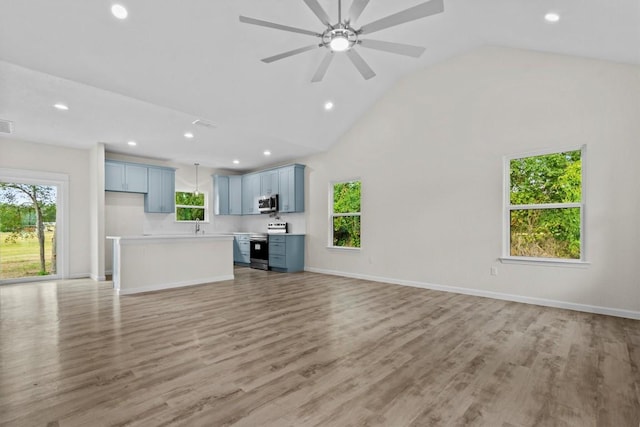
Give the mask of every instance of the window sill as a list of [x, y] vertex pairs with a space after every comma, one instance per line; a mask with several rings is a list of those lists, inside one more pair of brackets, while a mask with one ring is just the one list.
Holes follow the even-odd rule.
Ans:
[[559, 259], [536, 258], [522, 257], [499, 257], [500, 263], [507, 264], [541, 265], [546, 266], [576, 268], [586, 268], [592, 264], [581, 260]]
[[361, 251], [361, 248], [357, 247], [349, 247], [331, 246], [327, 246], [327, 249], [331, 250], [342, 251], [353, 252], [357, 252]]

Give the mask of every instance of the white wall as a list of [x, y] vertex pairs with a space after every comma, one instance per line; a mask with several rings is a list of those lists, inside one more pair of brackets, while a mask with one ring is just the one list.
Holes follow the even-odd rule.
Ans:
[[[329, 152], [300, 160], [308, 166], [307, 201], [307, 267], [312, 270], [404, 281], [420, 285], [432, 284], [463, 288], [472, 293], [494, 293], [633, 311], [640, 315], [640, 231], [639, 174], [640, 144], [640, 67], [497, 47], [485, 47], [409, 76], [387, 93]], [[546, 148], [579, 146], [587, 143], [586, 212], [586, 250], [589, 267], [579, 268], [501, 264], [503, 171], [503, 156]], [[328, 249], [328, 182], [355, 177], [362, 178], [362, 250], [351, 252]], [[497, 266], [499, 276], [490, 276], [490, 267]]]
[[90, 195], [89, 151], [73, 149], [13, 140], [2, 138], [0, 142], [0, 168], [6, 168], [49, 172], [69, 175], [69, 180], [69, 222], [70, 226], [69, 235], [69, 277], [89, 277], [90, 269], [89, 237], [90, 227], [89, 193]]

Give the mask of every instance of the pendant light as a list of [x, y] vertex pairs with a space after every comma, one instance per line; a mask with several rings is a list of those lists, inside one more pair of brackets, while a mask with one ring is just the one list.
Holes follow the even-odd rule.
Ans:
[[198, 171], [199, 163], [194, 163], [196, 174], [196, 180], [195, 193], [193, 193], [197, 196], [199, 195], [198, 184]]

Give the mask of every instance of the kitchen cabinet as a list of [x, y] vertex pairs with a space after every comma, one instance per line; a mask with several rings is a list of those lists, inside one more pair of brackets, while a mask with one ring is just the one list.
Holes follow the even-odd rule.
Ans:
[[267, 196], [279, 193], [279, 177], [278, 170], [268, 170], [260, 173], [260, 196]]
[[107, 160], [105, 163], [105, 191], [144, 193], [148, 193], [148, 166], [117, 161]]
[[278, 194], [279, 198], [279, 212], [284, 213], [304, 212], [304, 165], [296, 164], [260, 172], [243, 175], [233, 175], [229, 176], [213, 175], [214, 189], [214, 215], [250, 215], [259, 214], [258, 205], [258, 199], [262, 196]]
[[175, 210], [175, 169], [159, 167], [150, 167], [148, 169], [148, 191], [145, 195], [144, 204], [144, 210], [148, 213], [173, 213]]
[[279, 181], [279, 212], [283, 213], [300, 212], [304, 212], [304, 166], [298, 164], [284, 167], [277, 169]]
[[213, 175], [214, 189], [214, 195], [215, 199], [214, 210], [215, 215], [242, 215], [242, 176], [231, 176]]
[[242, 215], [248, 215], [259, 214], [258, 207], [258, 200], [260, 196], [260, 190], [261, 180], [259, 174], [250, 174], [242, 176]]
[[269, 269], [280, 272], [296, 272], [304, 270], [304, 251], [305, 247], [304, 240], [305, 235], [271, 235], [269, 238]]
[[249, 265], [250, 261], [250, 234], [237, 234], [234, 239], [234, 243], [233, 258], [235, 264], [245, 265]]
[[213, 175], [214, 189], [214, 215], [229, 215], [229, 176]]
[[236, 176], [229, 176], [229, 215], [242, 215], [242, 176], [238, 175]]

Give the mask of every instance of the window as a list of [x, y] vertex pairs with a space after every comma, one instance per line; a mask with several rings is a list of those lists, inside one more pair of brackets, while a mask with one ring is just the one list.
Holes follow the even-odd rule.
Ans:
[[176, 203], [176, 221], [180, 222], [183, 221], [193, 221], [197, 220], [204, 221], [208, 218], [207, 213], [205, 193], [184, 192], [176, 191], [175, 195]]
[[584, 210], [583, 172], [584, 147], [578, 149], [521, 157], [506, 158], [505, 171], [508, 175], [505, 192], [505, 222], [507, 229], [505, 233], [505, 257], [517, 258], [555, 260], [584, 260], [583, 242], [584, 238], [583, 216]]
[[341, 182], [332, 183], [330, 189], [331, 193], [330, 206], [330, 221], [331, 225], [330, 234], [330, 246], [335, 247], [360, 248], [361, 244], [361, 181], [357, 180]]

